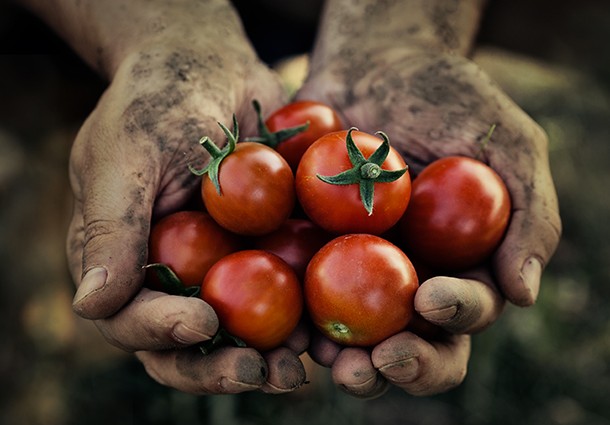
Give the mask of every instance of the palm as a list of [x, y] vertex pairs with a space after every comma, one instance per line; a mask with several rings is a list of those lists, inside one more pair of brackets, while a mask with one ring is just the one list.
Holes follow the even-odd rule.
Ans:
[[[319, 99], [329, 102], [341, 112], [347, 124], [369, 132], [381, 130], [388, 134], [394, 147], [401, 151], [410, 166], [416, 173], [437, 158], [450, 155], [463, 155], [477, 157], [486, 162], [502, 176], [511, 193], [513, 204], [513, 221], [508, 235], [495, 260], [495, 270], [501, 287], [507, 298], [518, 304], [530, 304], [535, 296], [525, 294], [518, 280], [522, 263], [532, 256], [543, 262], [550, 257], [556, 245], [560, 226], [557, 210], [557, 202], [546, 155], [546, 137], [537, 125], [522, 111], [473, 63], [462, 57], [438, 54], [414, 53], [406, 50], [382, 52], [367, 56], [368, 67], [356, 59], [328, 64], [321, 73], [311, 75], [298, 97]], [[495, 129], [490, 141], [485, 142], [486, 136], [493, 124]]]

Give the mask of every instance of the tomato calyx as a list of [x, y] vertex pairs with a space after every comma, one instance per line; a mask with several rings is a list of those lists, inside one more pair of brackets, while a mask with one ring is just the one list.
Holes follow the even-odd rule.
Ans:
[[258, 116], [258, 136], [246, 138], [246, 141], [260, 143], [268, 146], [274, 149], [282, 142], [296, 135], [305, 131], [309, 128], [310, 122], [308, 121], [300, 125], [279, 130], [275, 132], [270, 131], [264, 120], [260, 103], [256, 100], [252, 100], [252, 104]]
[[153, 263], [144, 266], [144, 269], [151, 269], [155, 272], [163, 290], [165, 292], [171, 295], [177, 295], [189, 297], [194, 297], [199, 296], [200, 290], [200, 286], [185, 286], [180, 279], [170, 267], [162, 263]]
[[197, 169], [189, 164], [188, 166], [190, 171], [195, 175], [200, 177], [207, 174], [217, 191], [218, 195], [222, 195], [218, 175], [220, 166], [223, 160], [235, 150], [239, 135], [239, 130], [237, 120], [235, 114], [233, 114], [233, 129], [229, 130], [225, 125], [219, 122], [218, 125], [220, 126], [227, 138], [227, 144], [221, 149], [207, 136], [202, 137], [198, 143], [209, 152], [212, 158], [208, 164], [201, 169]]
[[381, 167], [390, 152], [389, 138], [384, 132], [380, 131], [374, 134], [381, 136], [383, 142], [371, 155], [367, 160], [356, 145], [352, 137], [352, 132], [358, 129], [353, 127], [349, 129], [346, 138], [346, 146], [348, 155], [353, 168], [342, 172], [333, 176], [328, 176], [316, 175], [319, 179], [327, 183], [337, 185], [343, 185], [358, 184], [360, 189], [360, 195], [363, 205], [370, 216], [373, 212], [375, 183], [388, 183], [396, 181], [406, 173], [408, 166], [399, 170], [385, 170]]
[[247, 346], [245, 342], [239, 338], [231, 334], [224, 329], [220, 327], [216, 334], [209, 340], [203, 342], [198, 345], [199, 349], [203, 355], [209, 355], [214, 351], [220, 348], [228, 346], [239, 347], [243, 348]]

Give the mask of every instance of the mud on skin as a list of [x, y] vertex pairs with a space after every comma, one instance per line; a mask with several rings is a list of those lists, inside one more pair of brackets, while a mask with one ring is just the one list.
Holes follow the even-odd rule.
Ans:
[[[204, 393], [232, 392], [241, 384], [245, 386], [260, 386], [265, 383], [268, 373], [261, 355], [253, 356], [254, 350], [242, 348], [234, 349], [231, 353], [223, 348], [204, 356], [198, 348], [192, 348], [179, 351], [176, 356], [176, 367], [179, 374], [183, 377], [188, 379]], [[233, 388], [223, 387], [225, 379], [235, 383]], [[201, 386], [208, 380], [210, 386]]]
[[269, 371], [267, 380], [269, 385], [281, 392], [290, 391], [300, 387], [304, 384], [306, 377], [306, 373], [303, 365], [297, 356], [289, 349], [285, 347], [281, 347], [265, 354], [265, 358], [269, 367]]

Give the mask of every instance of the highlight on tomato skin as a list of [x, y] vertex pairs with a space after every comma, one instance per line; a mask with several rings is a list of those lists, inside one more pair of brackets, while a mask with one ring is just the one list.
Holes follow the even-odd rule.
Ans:
[[239, 338], [248, 346], [263, 352], [280, 346], [296, 328], [303, 310], [303, 298], [301, 285], [293, 269], [279, 257], [266, 251], [250, 249], [236, 252], [226, 256], [215, 264], [206, 275], [201, 286], [200, 297], [213, 308], [219, 319], [220, 327], [233, 336]]
[[413, 181], [410, 204], [399, 223], [400, 245], [409, 255], [424, 265], [438, 271], [457, 271], [467, 269], [484, 263], [495, 251], [503, 239], [510, 221], [511, 211], [511, 201], [509, 192], [500, 176], [491, 168], [479, 160], [461, 156], [451, 156], [442, 158], [429, 164]]
[[313, 324], [328, 338], [344, 346], [373, 346], [406, 328], [414, 314], [414, 297], [419, 284], [416, 272], [408, 257], [397, 246], [378, 236], [367, 234], [350, 234], [337, 237], [324, 246], [312, 259], [306, 271], [304, 290], [306, 307]]
[[[148, 264], [162, 264], [170, 268], [180, 281], [183, 286], [188, 287], [200, 285], [205, 275], [213, 264], [225, 256], [238, 250], [242, 247], [242, 241], [236, 236], [220, 226], [206, 212], [191, 210], [186, 210], [169, 214], [153, 224], [149, 238], [149, 245]], [[163, 291], [165, 290], [155, 273], [147, 271], [147, 285], [153, 289]]]

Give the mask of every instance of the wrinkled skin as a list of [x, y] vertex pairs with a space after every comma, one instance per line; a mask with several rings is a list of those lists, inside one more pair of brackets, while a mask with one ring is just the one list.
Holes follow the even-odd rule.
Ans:
[[[236, 112], [244, 136], [253, 134], [257, 124], [249, 112], [253, 97], [260, 101], [264, 111], [274, 111], [286, 102], [275, 76], [257, 60], [229, 4], [221, 0], [171, 2], [171, 8], [163, 0], [148, 0], [144, 8], [140, 0], [99, 2], [19, 0], [48, 22], [88, 63], [112, 82], [76, 138], [70, 162], [70, 177], [75, 197], [75, 210], [66, 248], [77, 289], [73, 306], [78, 315], [93, 320], [110, 343], [136, 354], [154, 380], [177, 389], [196, 394], [231, 393], [259, 389], [274, 393], [288, 392], [304, 383], [304, 369], [297, 356], [308, 344], [307, 328], [301, 325], [283, 348], [262, 354], [251, 349], [225, 348], [204, 358], [193, 345], [211, 337], [219, 326], [215, 313], [200, 299], [171, 296], [141, 288], [151, 219], [179, 209], [195, 191], [198, 183], [185, 166], [190, 163], [199, 168], [206, 162], [196, 141], [205, 134], [218, 142], [224, 138], [216, 122], [230, 123], [231, 113]], [[498, 126], [483, 157], [504, 178], [511, 193], [514, 209], [508, 235], [488, 268], [453, 277], [436, 277], [422, 283], [414, 304], [423, 317], [449, 331], [444, 338], [426, 340], [404, 331], [371, 349], [343, 349], [315, 335], [309, 352], [321, 363], [331, 367], [333, 378], [340, 387], [361, 398], [380, 395], [391, 383], [413, 394], [431, 394], [452, 388], [464, 380], [470, 348], [469, 334], [487, 328], [499, 315], [506, 299], [524, 307], [536, 300], [541, 271], [556, 247], [561, 229], [555, 193], [549, 171], [545, 134], [472, 63], [463, 57], [483, 0], [430, 0], [378, 1], [326, 0], [337, 5], [326, 26], [341, 32], [342, 37], [321, 33], [310, 76], [298, 97], [324, 101], [338, 109], [347, 127], [354, 125], [367, 132], [384, 130], [415, 172], [436, 158], [450, 154], [474, 155], [492, 123]], [[354, 7], [358, 16], [341, 16]], [[389, 8], [410, 8], [398, 14]], [[403, 40], [420, 36], [413, 45]], [[399, 22], [397, 32], [390, 23]]]
[[143, 266], [147, 261], [147, 242], [152, 218], [163, 216], [178, 209], [197, 191], [199, 180], [188, 171], [187, 163], [199, 167], [205, 164], [209, 156], [197, 142], [205, 134], [221, 145], [225, 141], [217, 121], [230, 125], [232, 113], [236, 111], [243, 135], [252, 134], [256, 128], [256, 116], [251, 111], [251, 101], [255, 97], [270, 111], [286, 102], [277, 77], [256, 58], [248, 43], [236, 34], [225, 42], [201, 42], [196, 47], [183, 42], [144, 46], [125, 57], [116, 70], [108, 88], [78, 134], [71, 154], [70, 175], [75, 197], [75, 209], [68, 239], [68, 253], [73, 275], [79, 289], [75, 297], [74, 309], [81, 316], [93, 320], [109, 342], [138, 356], [151, 376], [160, 382], [183, 391], [200, 394], [238, 392], [256, 389], [273, 392], [289, 391], [301, 385], [305, 379], [304, 368], [296, 355], [307, 346], [301, 342], [295, 349], [261, 354], [252, 349], [228, 348], [207, 357], [202, 357], [196, 348], [184, 348], [210, 338], [218, 329], [218, 320], [213, 310], [203, 300], [172, 296], [142, 288]]
[[[326, 57], [324, 67], [313, 65], [311, 74], [297, 97], [326, 101], [339, 111], [346, 125], [370, 132], [381, 130], [387, 133], [415, 173], [437, 158], [449, 155], [478, 156], [497, 171], [505, 181], [512, 197], [512, 219], [506, 237], [487, 268], [482, 268], [451, 277], [434, 277], [422, 283], [415, 300], [415, 308], [424, 318], [448, 331], [444, 338], [428, 341], [406, 331], [381, 343], [370, 354], [360, 349], [343, 349], [316, 337], [310, 351], [313, 357], [330, 367], [336, 383], [348, 392], [360, 397], [373, 397], [383, 393], [390, 382], [415, 395], [427, 395], [447, 390], [461, 383], [466, 373], [470, 347], [469, 334], [483, 330], [495, 321], [501, 313], [506, 300], [520, 306], [531, 306], [537, 298], [541, 273], [558, 244], [561, 228], [556, 195], [549, 168], [546, 134], [522, 111], [471, 61], [461, 56], [404, 47], [366, 51], [347, 44], [336, 56]], [[497, 126], [487, 146], [481, 151], [481, 144], [492, 124]]]

